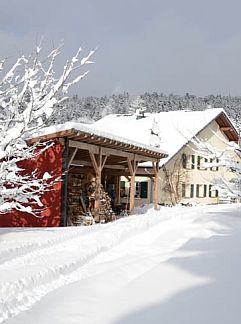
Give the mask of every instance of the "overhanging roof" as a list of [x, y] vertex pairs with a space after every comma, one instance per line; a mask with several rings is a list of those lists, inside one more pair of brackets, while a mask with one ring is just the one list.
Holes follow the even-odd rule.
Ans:
[[42, 142], [52, 140], [56, 140], [63, 141], [64, 137], [68, 140], [69, 150], [69, 167], [93, 167], [90, 155], [90, 152], [97, 155], [101, 152], [102, 155], [106, 157], [104, 168], [105, 170], [112, 169], [112, 173], [122, 172], [124, 174], [128, 173], [128, 159], [140, 162], [146, 162], [148, 161], [157, 162], [161, 159], [167, 157], [167, 153], [155, 148], [119, 137], [107, 133], [96, 131], [87, 125], [70, 123], [64, 124], [44, 129], [28, 141], [31, 144], [35, 142]]
[[38, 141], [42, 142], [54, 139], [67, 137], [70, 140], [81, 142], [88, 144], [95, 145], [126, 152], [131, 153], [140, 154], [146, 157], [161, 159], [162, 158], [167, 157], [167, 153], [159, 149], [156, 149], [146, 145], [115, 136], [112, 135], [108, 136], [108, 132], [104, 135], [99, 132], [94, 132], [94, 130], [90, 128], [89, 130], [82, 130], [74, 128], [67, 129], [61, 130], [57, 130], [59, 126], [56, 131], [51, 133], [46, 132], [41, 134], [41, 133], [37, 136], [31, 138], [28, 142], [33, 143]]
[[238, 142], [239, 138], [239, 135], [237, 131], [230, 120], [224, 112], [221, 112], [215, 119], [223, 133], [226, 135], [230, 142], [231, 141]]

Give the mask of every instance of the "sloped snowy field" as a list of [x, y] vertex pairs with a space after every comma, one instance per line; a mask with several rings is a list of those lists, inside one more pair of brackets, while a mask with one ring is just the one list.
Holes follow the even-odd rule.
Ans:
[[240, 323], [241, 319], [240, 299], [241, 295], [241, 205], [207, 206], [163, 208], [156, 212], [151, 208], [143, 214], [125, 218], [109, 224], [75, 228], [24, 229], [0, 229], [0, 323], [5, 321], [9, 324], [38, 323], [57, 323], [110, 324], [133, 323], [137, 324], [148, 323], [196, 323]]

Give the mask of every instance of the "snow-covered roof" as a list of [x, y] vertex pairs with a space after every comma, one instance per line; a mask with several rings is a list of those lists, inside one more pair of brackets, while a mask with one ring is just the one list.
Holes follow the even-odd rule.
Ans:
[[[161, 164], [165, 164], [170, 159], [190, 140], [212, 121], [222, 114], [226, 115], [222, 108], [215, 108], [202, 111], [196, 111], [184, 110], [145, 114], [145, 118], [136, 119], [136, 115], [108, 115], [91, 125], [97, 130], [104, 130], [118, 136], [122, 136], [145, 144], [146, 145], [152, 145], [153, 136], [151, 136], [151, 131], [155, 126], [155, 133], [158, 133], [160, 148], [168, 153], [168, 157], [161, 160]], [[156, 141], [153, 145], [157, 145]]]
[[167, 153], [159, 147], [151, 147], [148, 143], [142, 142], [137, 139], [133, 139], [130, 137], [126, 137], [125, 134], [117, 134], [113, 133], [104, 127], [100, 129], [96, 128], [94, 124], [87, 124], [71, 122], [67, 122], [63, 124], [54, 125], [47, 127], [41, 129], [30, 136], [32, 140], [39, 138], [44, 138], [63, 137], [67, 135], [76, 136], [81, 133], [86, 135], [86, 139], [92, 136], [102, 138], [106, 146], [108, 146], [108, 141], [114, 141], [118, 144], [126, 144], [126, 147], [122, 148], [122, 150], [127, 151], [132, 147], [136, 149], [142, 150], [142, 154], [146, 156], [145, 151], [150, 153], [151, 152], [156, 153], [160, 158], [167, 155]]

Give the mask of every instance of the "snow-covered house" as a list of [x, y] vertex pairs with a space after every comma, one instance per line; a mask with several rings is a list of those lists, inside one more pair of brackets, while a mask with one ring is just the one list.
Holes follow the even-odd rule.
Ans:
[[[218, 203], [220, 199], [218, 192], [212, 188], [213, 179], [224, 175], [229, 178], [233, 177], [232, 172], [227, 172], [221, 167], [205, 168], [205, 162], [219, 162], [212, 159], [208, 160], [198, 152], [197, 147], [194, 142], [204, 142], [214, 148], [225, 152], [229, 142], [238, 142], [238, 134], [224, 110], [220, 108], [212, 108], [202, 111], [190, 111], [184, 110], [165, 112], [150, 114], [145, 113], [144, 118], [139, 118], [135, 115], [109, 115], [96, 122], [93, 126], [97, 129], [103, 129], [117, 135], [121, 135], [154, 147], [158, 147], [164, 150], [168, 153], [168, 157], [161, 160], [159, 172], [159, 185], [158, 202], [161, 204], [175, 204], [179, 202], [188, 203], [192, 202], [205, 203]], [[136, 205], [152, 201], [152, 180], [148, 181], [148, 193], [145, 200], [137, 194]], [[139, 171], [142, 175], [146, 174], [151, 180], [152, 174], [149, 163], [145, 163], [140, 166]], [[232, 158], [239, 163], [240, 159], [236, 153], [232, 151]], [[140, 186], [137, 182], [137, 192]]]

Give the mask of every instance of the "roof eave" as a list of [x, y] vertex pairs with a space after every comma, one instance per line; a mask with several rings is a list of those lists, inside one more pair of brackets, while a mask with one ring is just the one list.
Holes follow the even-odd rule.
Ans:
[[111, 139], [107, 137], [102, 136], [91, 133], [91, 134], [85, 131], [81, 131], [74, 128], [65, 130], [39, 136], [32, 138], [27, 141], [29, 145], [39, 142], [44, 142], [56, 139], [67, 137], [77, 141], [82, 141], [90, 144], [89, 142], [91, 136], [91, 142], [95, 141], [94, 145], [104, 146], [108, 148], [110, 144], [114, 149], [123, 151], [128, 152], [132, 152], [136, 151], [136, 153], [144, 156], [159, 159], [165, 158], [169, 155], [167, 153], [156, 150], [152, 150], [151, 148], [147, 147], [143, 147], [130, 143], [124, 143], [120, 141]]

